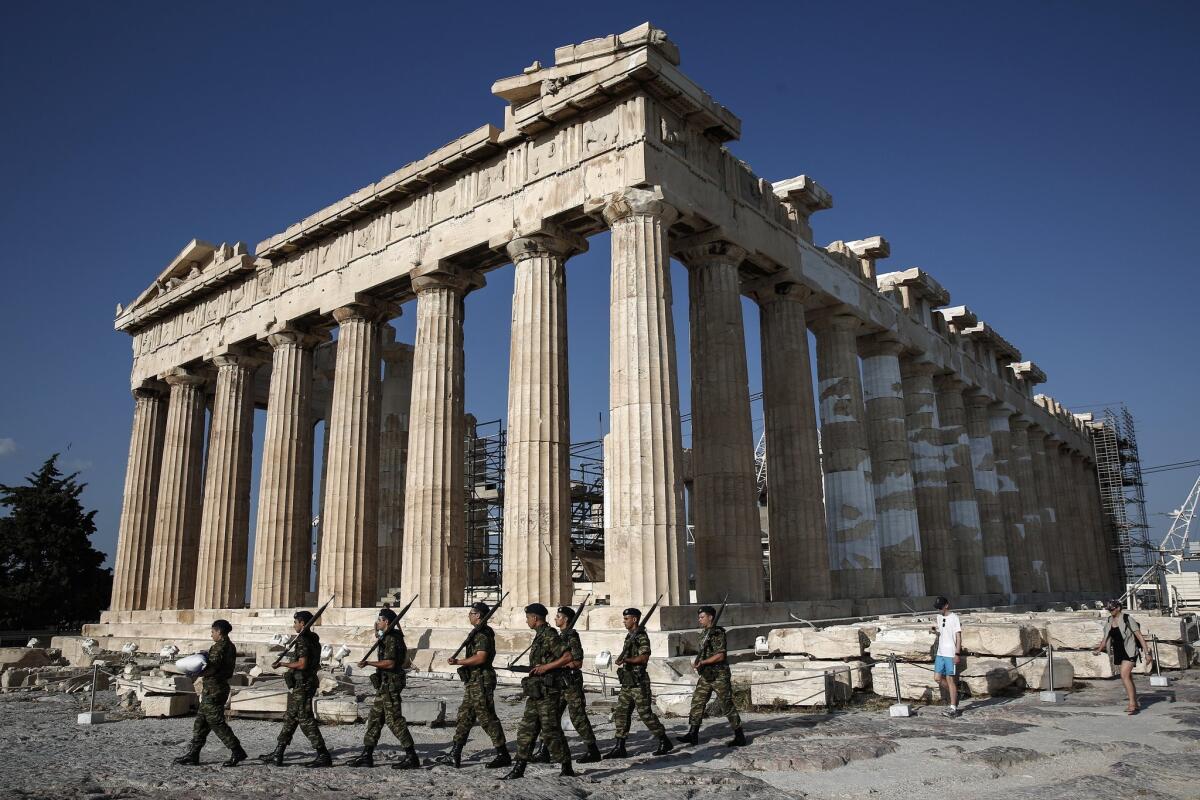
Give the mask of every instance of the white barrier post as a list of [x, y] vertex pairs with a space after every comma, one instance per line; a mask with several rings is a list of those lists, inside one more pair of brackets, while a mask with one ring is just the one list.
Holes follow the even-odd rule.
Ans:
[[1150, 685], [1153, 687], [1169, 687], [1170, 683], [1169, 678], [1161, 673], [1158, 648], [1158, 641], [1157, 636], [1151, 635], [1151, 645], [1154, 662], [1154, 673], [1150, 678]]
[[1054, 678], [1054, 660], [1053, 645], [1047, 642], [1047, 655], [1048, 661], [1047, 668], [1049, 683], [1049, 687], [1040, 693], [1040, 700], [1047, 703], [1058, 704], [1064, 703], [1066, 698], [1066, 692], [1057, 691]]
[[99, 667], [99, 662], [94, 662], [89, 705], [89, 711], [81, 713], [77, 716], [77, 724], [88, 725], [103, 723], [105, 720], [104, 712], [95, 712], [95, 696]]
[[889, 717], [908, 717], [912, 716], [912, 709], [910, 705], [901, 702], [901, 692], [895, 655], [893, 654], [889, 658], [893, 678], [896, 702], [889, 707]]

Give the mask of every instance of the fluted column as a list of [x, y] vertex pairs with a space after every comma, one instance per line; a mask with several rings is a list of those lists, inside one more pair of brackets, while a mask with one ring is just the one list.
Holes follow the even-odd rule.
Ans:
[[1086, 507], [1082, 502], [1079, 490], [1079, 482], [1082, 465], [1082, 456], [1068, 446], [1063, 450], [1060, 473], [1063, 499], [1069, 505], [1070, 511], [1069, 520], [1074, 543], [1075, 567], [1077, 573], [1079, 591], [1090, 593], [1102, 591], [1096, 580], [1099, 569], [1093, 544], [1089, 534], [1090, 527], [1086, 518]]
[[1046, 451], [1046, 433], [1035, 426], [1028, 429], [1028, 439], [1034, 488], [1041, 519], [1041, 541], [1050, 591], [1062, 592], [1067, 590], [1064, 560], [1064, 549], [1062, 539], [1058, 531], [1057, 516], [1053, 495], [1053, 478]]
[[165, 428], [168, 411], [164, 388], [143, 387], [132, 390], [135, 404], [126, 473], [110, 606], [111, 610], [134, 610], [146, 607]]
[[891, 597], [917, 597], [926, 595], [926, 577], [922, 562], [923, 540], [914, 483], [914, 469], [910, 459], [910, 440], [906, 425], [906, 398], [899, 357], [904, 348], [899, 341], [870, 337], [861, 342], [863, 386], [872, 479], [885, 595]]
[[1085, 456], [1079, 460], [1079, 476], [1078, 487], [1082, 512], [1081, 516], [1087, 527], [1087, 535], [1093, 550], [1096, 590], [1110, 594], [1114, 587], [1113, 575], [1114, 571], [1112, 566], [1115, 555], [1106, 535], [1105, 526], [1099, 495], [1096, 474], [1089, 457]]
[[914, 489], [920, 525], [921, 552], [926, 594], [954, 596], [960, 593], [955, 550], [952, 540], [948, 485], [944, 453], [944, 435], [941, 429], [933, 378], [936, 366], [928, 362], [906, 359], [903, 364], [903, 390], [906, 414], [906, 429], [914, 479]]
[[513, 239], [506, 248], [515, 268], [509, 366], [507, 455], [505, 464], [503, 544], [503, 587], [519, 598], [536, 598], [548, 605], [570, 602], [572, 595], [570, 540], [570, 438], [565, 259], [587, 247], [583, 240], [567, 235], [540, 234]]
[[863, 392], [859, 369], [856, 338], [861, 325], [857, 318], [847, 313], [824, 313], [812, 323], [816, 339], [817, 370], [827, 518], [830, 536], [832, 579], [835, 595], [839, 598], [869, 598], [883, 596], [883, 583], [872, 484], [872, 470], [866, 431]]
[[605, 545], [606, 581], [612, 594], [635, 606], [647, 605], [661, 592], [669, 605], [685, 602], [688, 595], [686, 565], [677, 366], [672, 309], [667, 230], [678, 213], [662, 201], [660, 192], [644, 189], [627, 189], [612, 196], [602, 212], [611, 228], [610, 352], [609, 357], [610, 429], [605, 448], [606, 470], [605, 500], [608, 511]]
[[762, 602], [765, 598], [761, 538], [744, 332], [739, 284], [739, 266], [746, 252], [729, 242], [709, 240], [683, 246], [678, 256], [689, 269], [689, 295], [692, 410], [692, 450], [694, 481], [694, 528], [697, 601], [712, 602], [727, 596], [731, 602]]
[[1017, 414], [1010, 418], [1010, 438], [1012, 449], [1012, 471], [1018, 490], [1026, 551], [1029, 559], [1031, 574], [1031, 585], [1035, 592], [1050, 592], [1046, 569], [1042, 533], [1040, 507], [1032, 465], [1032, 456], [1029, 444], [1029, 433], [1030, 421]]
[[254, 410], [253, 376], [261, 361], [244, 355], [229, 353], [215, 356], [213, 360], [217, 373], [207, 455], [194, 608], [242, 608], [245, 604], [249, 529]]
[[971, 450], [972, 468], [979, 511], [983, 545], [984, 577], [988, 593], [1008, 596], [1013, 593], [1013, 588], [1007, 548], [1007, 539], [999, 495], [999, 484], [996, 471], [990, 417], [991, 399], [982, 393], [968, 393], [965, 397], [967, 404], [967, 428]]
[[985, 594], [989, 592], [985, 577], [982, 526], [975, 485], [971, 445], [967, 427], [967, 417], [963, 394], [966, 384], [953, 376], [942, 376], [935, 383], [939, 420], [943, 435], [950, 522], [950, 536], [955, 552], [960, 591], [972, 595]]
[[253, 571], [251, 578], [251, 608], [283, 608], [301, 605], [308, 590], [311, 565], [312, 482], [314, 439], [311, 405], [312, 401], [314, 349], [320, 339], [297, 329], [282, 329], [266, 338], [273, 350], [258, 500]]
[[760, 290], [753, 295], [759, 305], [762, 370], [769, 541], [771, 564], [771, 597], [773, 601], [831, 598], [830, 562], [809, 348], [803, 301], [810, 293], [798, 284], [782, 283]]
[[989, 410], [994, 457], [998, 485], [998, 489], [1013, 588], [1015, 593], [1029, 593], [1037, 590], [1031, 567], [1031, 555], [1026, 545], [1024, 519], [1019, 487], [1016, 481], [1012, 455], [1012, 441], [1010, 425], [1011, 410], [1000, 403], [993, 403]]
[[163, 454], [154, 531], [151, 571], [146, 609], [154, 610], [191, 608], [194, 600], [201, 513], [203, 475], [202, 470], [205, 440], [205, 413], [204, 378], [176, 368], [162, 377], [170, 387], [170, 397], [164, 436]]
[[373, 605], [378, 597], [377, 577], [380, 402], [380, 351], [382, 326], [396, 310], [366, 300], [333, 310], [333, 316], [339, 325], [332, 406], [327, 426], [328, 458], [323, 508], [318, 591], [319, 595], [337, 594], [334, 605], [357, 607]]
[[1060, 563], [1063, 583], [1060, 591], [1079, 592], [1082, 586], [1079, 561], [1078, 538], [1075, 531], [1076, 515], [1063, 473], [1065, 461], [1069, 460], [1064, 443], [1051, 436], [1047, 436], [1045, 442], [1047, 484], [1056, 522], [1057, 544], [1048, 552], [1056, 554]]
[[453, 270], [422, 274], [412, 282], [417, 299], [411, 410], [409, 417], [409, 451], [406, 471], [405, 512], [401, 586], [406, 595], [419, 594], [418, 604], [429, 607], [457, 606], [463, 604], [466, 574], [464, 366], [463, 333], [464, 296], [469, 284], [467, 278]]
[[384, 329], [385, 340], [382, 350], [382, 358], [385, 364], [381, 395], [380, 472], [379, 485], [379, 541], [377, 567], [377, 584], [379, 594], [400, 586], [402, 575], [402, 558], [406, 469], [408, 446], [408, 417], [410, 408], [413, 364], [413, 349], [410, 345], [394, 342], [395, 329], [388, 326]]

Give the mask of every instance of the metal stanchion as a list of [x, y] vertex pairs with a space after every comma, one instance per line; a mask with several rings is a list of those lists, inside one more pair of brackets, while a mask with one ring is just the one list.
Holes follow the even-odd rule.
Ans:
[[105, 717], [104, 713], [95, 711], [95, 695], [100, 662], [94, 662], [89, 705], [89, 711], [81, 713], [77, 716], [77, 723], [85, 725], [97, 724], [105, 721]]
[[1047, 643], [1047, 666], [1048, 688], [1044, 690], [1040, 693], [1040, 700], [1047, 703], [1058, 704], [1064, 703], [1066, 698], [1066, 692], [1057, 691], [1054, 676], [1054, 653], [1052, 644]]
[[1154, 662], [1154, 673], [1150, 678], [1150, 685], [1153, 687], [1169, 687], [1170, 683], [1169, 678], [1161, 673], [1157, 636], [1151, 635], [1151, 646]]
[[895, 695], [896, 703], [889, 707], [889, 717], [908, 717], [912, 716], [912, 706], [901, 702], [901, 695], [899, 678], [895, 655], [893, 653], [889, 658], [894, 684]]

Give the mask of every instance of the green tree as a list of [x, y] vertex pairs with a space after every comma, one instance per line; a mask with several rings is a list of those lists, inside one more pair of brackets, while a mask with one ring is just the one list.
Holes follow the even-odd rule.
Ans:
[[95, 533], [94, 510], [85, 512], [78, 498], [86, 485], [76, 481], [77, 473], [65, 476], [57, 469], [57, 453], [49, 458], [37, 472], [28, 477], [28, 485], [14, 486], [0, 485], [0, 507], [8, 507], [8, 515], [0, 518], [0, 629], [34, 629], [76, 626], [80, 623], [97, 620], [102, 609], [107, 607], [112, 585], [111, 570], [101, 567], [105, 555], [92, 547], [90, 537]]

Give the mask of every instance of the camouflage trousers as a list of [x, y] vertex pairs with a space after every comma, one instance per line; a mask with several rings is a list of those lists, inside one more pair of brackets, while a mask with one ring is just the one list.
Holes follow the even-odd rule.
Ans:
[[718, 701], [732, 728], [737, 729], [742, 725], [740, 717], [734, 705], [730, 671], [726, 668], [713, 670], [710, 666], [701, 669], [693, 695], [689, 715], [689, 726], [700, 727], [705, 709], [713, 693], [716, 693]]
[[378, 743], [382, 729], [385, 723], [403, 747], [410, 748], [414, 746], [414, 741], [409, 731], [407, 722], [402, 713], [401, 688], [384, 682], [379, 688], [370, 711], [363, 741], [365, 746], [373, 747]]
[[312, 709], [312, 702], [317, 689], [315, 680], [310, 682], [301, 680], [288, 692], [287, 704], [283, 725], [278, 737], [278, 743], [285, 747], [290, 743], [298, 726], [316, 750], [321, 751], [327, 748]]
[[229, 695], [229, 687], [226, 686], [202, 693], [197, 715], [193, 726], [192, 747], [198, 751], [203, 747], [211, 730], [223, 744], [231, 750], [240, 747], [240, 742], [225, 719], [225, 705]]
[[[567, 683], [561, 694], [559, 713], [560, 725], [564, 710], [568, 712], [572, 725], [582, 741], [587, 744], [595, 744], [595, 735], [588, 717], [582, 676], [579, 672], [575, 671], [566, 678]], [[535, 730], [535, 738], [540, 729], [540, 724], [537, 732]]]
[[469, 680], [464, 684], [464, 696], [457, 713], [457, 722], [453, 741], [458, 744], [466, 744], [473, 725], [478, 724], [490, 738], [494, 747], [500, 748], [507, 744], [504, 732], [495, 710], [493, 694], [496, 683], [494, 672], [472, 669]]
[[527, 698], [524, 713], [518, 728], [517, 739], [517, 759], [521, 761], [529, 761], [532, 756], [533, 746], [539, 735], [549, 748], [552, 760], [556, 763], [562, 763], [570, 759], [560, 721], [562, 710], [562, 691], [557, 689], [543, 689], [541, 698]]
[[652, 696], [649, 677], [643, 673], [639, 682], [635, 686], [622, 686], [613, 715], [616, 738], [626, 738], [628, 734], [633, 710], [636, 709], [643, 724], [657, 737], [664, 737], [667, 733], [653, 710], [652, 703]]

